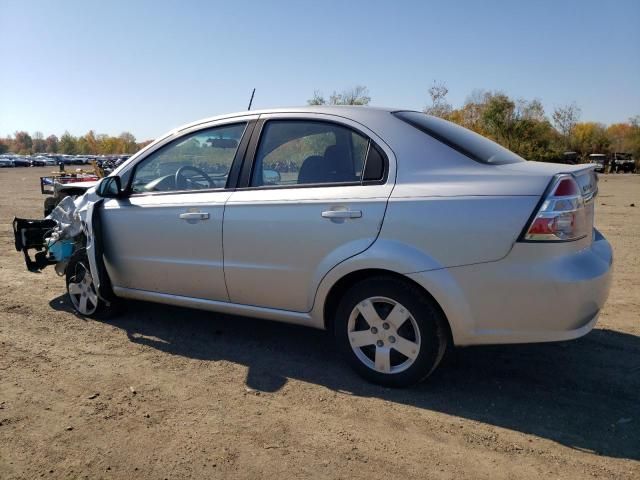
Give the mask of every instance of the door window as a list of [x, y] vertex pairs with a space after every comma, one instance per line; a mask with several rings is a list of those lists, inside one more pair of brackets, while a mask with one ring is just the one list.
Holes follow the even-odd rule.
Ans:
[[132, 193], [140, 193], [165, 191], [177, 191], [225, 188], [227, 178], [246, 125], [245, 123], [210, 128], [190, 134], [173, 142], [147, 157], [136, 167], [132, 183]]
[[307, 184], [360, 183], [370, 140], [353, 130], [333, 123], [315, 121], [275, 120], [266, 123], [261, 136], [251, 180], [251, 186], [286, 186]]

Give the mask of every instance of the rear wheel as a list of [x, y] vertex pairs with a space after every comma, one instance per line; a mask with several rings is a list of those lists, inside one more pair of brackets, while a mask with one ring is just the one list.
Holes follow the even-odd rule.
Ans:
[[433, 372], [444, 355], [447, 343], [445, 320], [441, 312], [430, 298], [415, 285], [392, 277], [376, 277], [359, 282], [346, 293], [339, 305], [335, 325], [335, 335], [341, 351], [355, 370], [367, 380], [386, 386], [403, 387], [420, 382]]
[[97, 292], [94, 281], [90, 271], [88, 259], [84, 250], [82, 250], [73, 255], [66, 268], [66, 280], [67, 292], [75, 311], [80, 315], [92, 318], [104, 318], [113, 312], [113, 305], [109, 305], [103, 300], [99, 298]]

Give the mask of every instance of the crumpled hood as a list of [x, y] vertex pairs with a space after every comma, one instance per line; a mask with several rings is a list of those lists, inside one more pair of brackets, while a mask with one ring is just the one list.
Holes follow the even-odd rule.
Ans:
[[90, 188], [86, 193], [75, 198], [69, 196], [60, 201], [51, 213], [45, 218], [55, 220], [58, 225], [53, 231], [51, 236], [60, 239], [70, 239], [84, 232], [86, 234], [85, 230], [87, 214], [90, 205], [94, 204], [99, 198], [95, 192], [95, 188]]

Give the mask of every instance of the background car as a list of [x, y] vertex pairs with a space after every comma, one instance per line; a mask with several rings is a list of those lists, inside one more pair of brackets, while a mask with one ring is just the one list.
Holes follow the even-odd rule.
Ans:
[[13, 159], [14, 158], [8, 157], [0, 157], [0, 168], [11, 168], [15, 166]]
[[31, 164], [30, 160], [24, 157], [17, 156], [12, 158], [15, 166], [18, 167], [27, 167], [31, 166]]
[[55, 165], [55, 161], [50, 161], [52, 160], [46, 157], [40, 156], [38, 157], [32, 157], [31, 160], [32, 166], [36, 166], [37, 167]]

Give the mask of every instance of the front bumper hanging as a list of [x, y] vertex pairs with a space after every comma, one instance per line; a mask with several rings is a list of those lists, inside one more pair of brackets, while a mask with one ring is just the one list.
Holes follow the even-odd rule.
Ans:
[[[39, 220], [16, 218], [13, 221], [13, 227], [16, 251], [23, 251], [26, 266], [29, 271], [40, 271], [48, 265], [55, 264], [56, 260], [48, 256], [45, 239], [51, 231], [57, 224], [56, 220], [48, 219], [43, 219]], [[36, 250], [35, 256], [35, 260], [32, 260], [29, 255], [30, 248]]]

